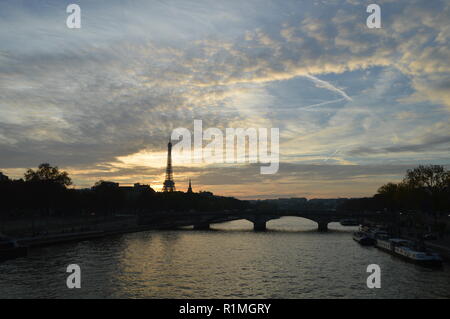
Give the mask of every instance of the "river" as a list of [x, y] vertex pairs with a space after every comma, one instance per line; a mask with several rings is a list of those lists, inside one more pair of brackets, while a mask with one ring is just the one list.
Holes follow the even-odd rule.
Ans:
[[[6, 298], [450, 298], [450, 265], [440, 270], [429, 269], [406, 262], [372, 247], [363, 247], [352, 240], [351, 234], [355, 227], [344, 227], [336, 223], [329, 224], [330, 232], [318, 233], [316, 223], [300, 218], [286, 217], [279, 220], [269, 221], [267, 232], [253, 232], [251, 222], [237, 221], [213, 226], [211, 231], [180, 230], [176, 231], [152, 231], [115, 236], [94, 240], [33, 249], [27, 258], [21, 258], [0, 263], [0, 298]], [[66, 267], [70, 264], [78, 264], [81, 268], [81, 289], [68, 289], [66, 285]], [[366, 284], [368, 264], [378, 264], [381, 268], [381, 289], [369, 289]]]

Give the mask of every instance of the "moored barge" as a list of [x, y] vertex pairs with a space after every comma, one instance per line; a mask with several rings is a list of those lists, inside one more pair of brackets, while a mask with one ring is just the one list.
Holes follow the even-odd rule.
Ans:
[[376, 247], [389, 253], [402, 258], [408, 261], [427, 266], [442, 266], [442, 259], [439, 254], [430, 251], [426, 248], [420, 246], [409, 240], [398, 238], [391, 238], [389, 239], [377, 239], [375, 245]]

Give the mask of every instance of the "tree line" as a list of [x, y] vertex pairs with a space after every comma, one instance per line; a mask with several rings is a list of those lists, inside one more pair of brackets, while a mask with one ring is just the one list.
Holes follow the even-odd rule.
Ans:
[[[72, 180], [67, 172], [59, 170], [56, 166], [44, 163], [35, 170], [29, 169], [25, 172], [24, 177], [17, 180], [0, 178], [0, 213], [10, 215], [16, 215], [38, 210], [44, 214], [112, 214], [122, 210], [139, 210], [148, 212], [169, 210], [180, 211], [196, 210], [201, 211], [211, 211], [241, 209], [248, 209], [251, 203], [233, 198], [216, 196], [208, 192], [193, 193], [189, 194], [181, 192], [165, 193], [156, 192], [149, 187], [141, 187], [137, 189], [120, 187], [117, 183], [102, 181], [97, 182], [92, 188], [79, 190], [68, 187], [72, 184]], [[388, 211], [392, 212], [407, 211], [417, 211], [433, 214], [441, 214], [450, 210], [450, 172], [439, 165], [422, 166], [408, 170], [403, 180], [398, 183], [389, 183], [380, 187], [375, 195], [369, 198], [349, 199], [340, 204], [338, 209], [349, 211]]]
[[91, 214], [103, 215], [114, 214], [120, 211], [143, 211], [148, 212], [169, 210], [178, 211], [187, 211], [191, 210], [204, 211], [215, 211], [229, 209], [239, 209], [246, 208], [249, 203], [230, 197], [215, 196], [210, 192], [190, 193], [177, 192], [169, 193], [162, 193], [156, 192], [148, 186], [135, 188], [129, 187], [121, 187], [116, 183], [105, 181], [99, 181], [90, 189], [78, 189], [68, 188], [72, 184], [72, 180], [67, 172], [59, 170], [58, 166], [52, 166], [48, 163], [40, 164], [37, 170], [29, 169], [25, 172], [24, 177], [18, 180], [4, 179], [0, 180], [0, 213], [13, 217], [37, 211], [41, 214], [54, 215], [68, 215]]
[[413, 169], [408, 170], [402, 181], [398, 183], [388, 183], [380, 187], [375, 195], [369, 198], [353, 199], [347, 201], [340, 206], [340, 209], [352, 210], [383, 211], [397, 212], [402, 211], [415, 211], [437, 215], [441, 215], [450, 211], [450, 171], [439, 165], [421, 165]]

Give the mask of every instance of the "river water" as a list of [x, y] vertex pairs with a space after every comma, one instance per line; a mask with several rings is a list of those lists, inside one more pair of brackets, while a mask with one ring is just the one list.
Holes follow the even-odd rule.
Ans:
[[[265, 232], [253, 232], [251, 222], [237, 221], [214, 226], [212, 231], [181, 230], [177, 231], [152, 231], [121, 235], [94, 240], [33, 249], [28, 257], [0, 263], [0, 298], [450, 298], [450, 266], [446, 265], [442, 270], [434, 270], [411, 264], [371, 247], [363, 247], [352, 240], [351, 234], [355, 227], [343, 227], [336, 223], [329, 224], [329, 233], [317, 233], [316, 224], [308, 220], [292, 217], [287, 217], [267, 223], [269, 230]], [[81, 268], [81, 289], [68, 289], [66, 285], [66, 267], [70, 264], [78, 264]], [[368, 289], [366, 284], [368, 264], [378, 264], [381, 268], [381, 289]]]

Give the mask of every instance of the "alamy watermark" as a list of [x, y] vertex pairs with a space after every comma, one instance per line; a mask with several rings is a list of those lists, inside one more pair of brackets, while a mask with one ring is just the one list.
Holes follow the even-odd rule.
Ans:
[[367, 7], [366, 12], [372, 14], [367, 17], [366, 23], [367, 27], [371, 29], [376, 28], [378, 29], [381, 28], [381, 8], [379, 5], [375, 4], [371, 4]]
[[80, 29], [81, 27], [81, 9], [79, 5], [77, 4], [69, 4], [66, 9], [66, 12], [71, 14], [67, 17], [66, 22], [66, 26], [71, 29]]
[[367, 287], [370, 289], [379, 288], [377, 289], [381, 288], [381, 269], [379, 265], [375, 264], [371, 264], [367, 266], [367, 273], [370, 273], [366, 281]]
[[[66, 18], [66, 26], [71, 29], [81, 29], [81, 7], [77, 4], [69, 4], [66, 9], [66, 12], [71, 14]], [[367, 6], [366, 12], [371, 13], [368, 17], [366, 21], [367, 27], [371, 29], [376, 28], [378, 29], [381, 28], [381, 7], [377, 4], [371, 4]]]
[[75, 289], [80, 289], [81, 287], [81, 269], [79, 265], [75, 264], [71, 264], [67, 266], [66, 272], [71, 274], [67, 277], [66, 283], [67, 287], [67, 288], [72, 289], [77, 288]]
[[[194, 120], [194, 129], [192, 135], [190, 130], [186, 128], [178, 128], [174, 130], [171, 135], [171, 139], [175, 141], [179, 140], [173, 147], [174, 156], [180, 155], [181, 162], [218, 164], [221, 163], [257, 163], [270, 164], [260, 168], [261, 174], [274, 174], [278, 172], [279, 166], [279, 128], [226, 128], [224, 133], [218, 128], [209, 128], [203, 131], [203, 124], [202, 120]], [[209, 142], [206, 146], [203, 142]]]

